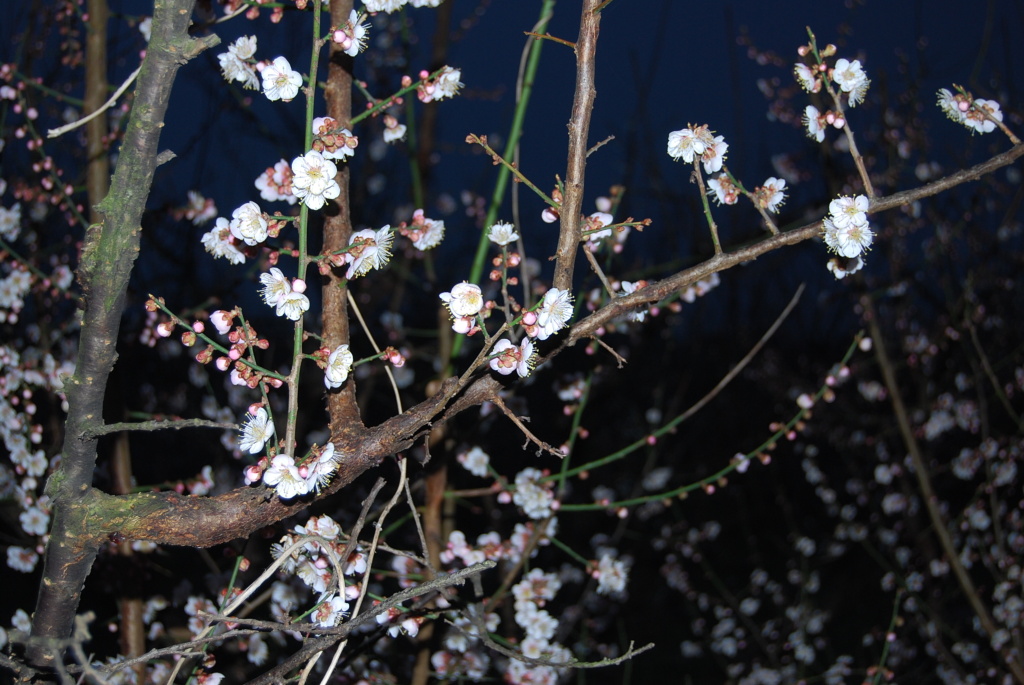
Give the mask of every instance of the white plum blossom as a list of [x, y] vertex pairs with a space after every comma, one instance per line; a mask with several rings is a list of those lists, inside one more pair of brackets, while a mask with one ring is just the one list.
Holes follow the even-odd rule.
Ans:
[[815, 139], [818, 143], [823, 142], [825, 136], [825, 131], [826, 121], [824, 115], [821, 114], [817, 108], [812, 105], [806, 105], [804, 113], [803, 120], [807, 133], [808, 137]]
[[489, 455], [482, 450], [479, 446], [475, 446], [467, 452], [462, 452], [457, 455], [457, 459], [461, 465], [474, 475], [481, 477], [486, 477], [488, 473], [487, 467], [489, 463]]
[[503, 222], [497, 222], [490, 227], [488, 235], [490, 241], [500, 246], [504, 247], [513, 242], [519, 239], [519, 235], [512, 224]]
[[[647, 285], [647, 283], [642, 281], [633, 282], [621, 281], [620, 284], [622, 296], [631, 294], [638, 289]], [[644, 322], [648, 310], [647, 306], [632, 312], [628, 315], [628, 319], [635, 322]]]
[[7, 564], [12, 569], [24, 573], [31, 573], [35, 568], [39, 560], [39, 556], [33, 549], [14, 546], [7, 547]]
[[422, 209], [417, 209], [413, 215], [412, 224], [399, 230], [401, 233], [412, 240], [413, 246], [417, 249], [423, 251], [434, 248], [441, 243], [444, 237], [445, 227], [444, 221], [426, 218]]
[[240, 81], [245, 89], [255, 90], [259, 89], [259, 80], [254, 67], [250, 62], [254, 56], [257, 45], [257, 36], [241, 36], [233, 44], [228, 47], [228, 52], [219, 54], [218, 58], [223, 76], [228, 81]]
[[321, 627], [333, 627], [339, 624], [349, 610], [349, 604], [346, 600], [343, 594], [335, 594], [321, 604], [311, 617], [312, 622]]
[[260, 293], [266, 303], [270, 306], [277, 307], [284, 299], [287, 294], [291, 292], [292, 288], [290, 282], [280, 269], [276, 267], [271, 267], [270, 271], [261, 275], [260, 280], [263, 285]]
[[955, 93], [943, 88], [937, 92], [938, 98], [937, 103], [944, 113], [952, 120], [965, 126], [974, 132], [987, 133], [994, 131], [997, 126], [997, 122], [1003, 122], [1003, 115], [999, 102], [983, 99], [974, 99], [969, 93], [961, 92]]
[[271, 465], [263, 475], [263, 482], [276, 489], [279, 496], [283, 499], [289, 499], [306, 494], [310, 491], [310, 485], [301, 477], [292, 457], [287, 455], [280, 455], [273, 458]]
[[521, 377], [525, 378], [530, 374], [534, 361], [534, 343], [527, 337], [517, 346], [508, 339], [504, 338], [496, 342], [494, 346], [489, 364], [492, 369], [503, 375], [508, 375], [515, 372]]
[[45, 534], [49, 526], [50, 518], [49, 514], [41, 508], [37, 506], [30, 506], [19, 514], [19, 520], [24, 531], [29, 534], [41, 536]]
[[693, 163], [695, 158], [701, 158], [709, 148], [713, 148], [715, 144], [715, 139], [706, 124], [701, 126], [684, 128], [680, 130], [671, 132], [668, 137], [667, 153], [675, 160], [681, 159], [688, 164]]
[[268, 201], [286, 201], [290, 204], [295, 204], [299, 199], [292, 193], [292, 170], [287, 160], [282, 159], [272, 167], [268, 167], [255, 181], [255, 186], [260, 192], [261, 198]]
[[714, 193], [714, 199], [718, 205], [732, 205], [737, 203], [739, 195], [739, 190], [735, 184], [726, 173], [722, 173], [718, 177], [709, 179], [708, 184]]
[[545, 294], [536, 312], [539, 331], [536, 337], [541, 340], [545, 340], [566, 326], [573, 313], [572, 297], [570, 291], [551, 288]]
[[828, 261], [827, 267], [833, 274], [838, 281], [847, 276], [857, 272], [861, 270], [865, 264], [862, 258], [859, 256], [851, 260], [846, 264], [840, 264], [839, 258], [833, 258]]
[[468, 317], [475, 317], [483, 307], [483, 301], [481, 288], [474, 284], [463, 282], [454, 286], [450, 292], [441, 293], [439, 297], [445, 304], [453, 318]]
[[852, 108], [863, 101], [870, 83], [858, 59], [851, 61], [841, 58], [836, 63], [832, 73], [832, 80], [845, 92], [849, 94], [849, 104]]
[[701, 160], [706, 173], [710, 174], [715, 173], [721, 170], [729, 146], [724, 140], [724, 136], [715, 136], [712, 145], [706, 148], [704, 152], [701, 156]]
[[268, 222], [257, 203], [253, 202], [248, 202], [233, 211], [231, 223], [229, 224], [232, 236], [250, 246], [258, 245], [268, 238]]
[[978, 98], [973, 101], [971, 109], [965, 113], [965, 118], [964, 125], [976, 132], [983, 133], [988, 133], [996, 129], [996, 124], [992, 119], [1001, 122], [1003, 121], [1003, 116], [999, 103], [995, 101], [982, 99]]
[[222, 217], [217, 219], [213, 228], [202, 236], [201, 240], [205, 250], [216, 258], [226, 258], [231, 264], [242, 264], [245, 260], [245, 256], [231, 240], [232, 234], [228, 220]]
[[797, 63], [794, 68], [794, 74], [800, 86], [807, 92], [815, 93], [819, 91], [821, 87], [821, 81], [814, 70], [806, 64], [801, 63]]
[[341, 344], [329, 355], [324, 378], [325, 386], [329, 389], [340, 387], [346, 380], [353, 364], [353, 356], [347, 344]]
[[456, 96], [459, 90], [464, 84], [460, 81], [461, 75], [461, 70], [446, 65], [434, 79], [420, 85], [417, 93], [420, 100], [424, 103], [441, 100]]
[[310, 307], [310, 302], [307, 296], [297, 290], [291, 289], [281, 297], [276, 306], [276, 314], [297, 322]]
[[307, 473], [305, 481], [312, 491], [318, 492], [329, 483], [331, 477], [338, 468], [339, 462], [336, 453], [336, 449], [333, 443], [329, 442], [322, 449], [320, 455], [306, 465]]
[[247, 414], [248, 419], [242, 430], [239, 440], [239, 448], [243, 451], [252, 454], [257, 454], [272, 437], [275, 431], [274, 424], [265, 408], [259, 407], [254, 414]]
[[544, 519], [551, 515], [551, 505], [554, 499], [551, 489], [545, 485], [537, 482], [545, 475], [541, 471], [535, 468], [529, 467], [524, 469], [516, 475], [515, 480], [516, 489], [513, 495], [513, 502], [522, 509], [532, 519]]
[[855, 197], [842, 196], [831, 201], [829, 207], [832, 220], [836, 227], [842, 229], [852, 224], [862, 224], [867, 223], [866, 215], [870, 205], [868, 198], [862, 194]]
[[[843, 196], [830, 202], [830, 216], [825, 218], [823, 224], [823, 237], [829, 250], [848, 259], [858, 258], [871, 246], [873, 235], [866, 214], [871, 204], [866, 196], [861, 195], [854, 197]], [[859, 269], [862, 264], [853, 270], [829, 268], [839, 278]]]
[[406, 4], [407, 0], [364, 0], [365, 9], [369, 12], [384, 12], [391, 13], [396, 11]]
[[351, 236], [349, 249], [345, 256], [345, 261], [350, 264], [345, 277], [349, 280], [366, 274], [372, 269], [380, 269], [387, 264], [391, 256], [390, 250], [394, 236], [389, 224], [378, 230], [366, 229], [356, 232]]
[[20, 203], [15, 203], [12, 207], [8, 208], [0, 207], [0, 234], [5, 240], [10, 241], [16, 240], [20, 232], [21, 226], [21, 207]]
[[870, 247], [873, 239], [873, 233], [868, 223], [858, 224], [850, 224], [845, 228], [840, 228], [835, 225], [833, 219], [825, 218], [823, 224], [823, 237], [829, 250], [846, 258], [850, 259], [857, 258]]
[[394, 116], [385, 113], [383, 121], [385, 127], [383, 133], [383, 140], [387, 143], [393, 143], [404, 139], [407, 131], [406, 125], [400, 124]]
[[361, 22], [364, 17], [352, 9], [346, 23], [331, 34], [332, 41], [338, 44], [347, 55], [355, 57], [366, 48], [367, 40], [368, 25]]
[[336, 199], [340, 194], [340, 187], [335, 180], [337, 169], [336, 165], [316, 150], [312, 150], [294, 159], [291, 166], [292, 172], [292, 192], [312, 210], [318, 210], [322, 208], [328, 199]]
[[446, 66], [442, 71], [437, 78], [438, 93], [435, 94], [435, 100], [454, 96], [463, 85], [460, 81], [461, 75], [461, 70]]
[[297, 95], [302, 82], [301, 74], [291, 69], [289, 61], [283, 55], [275, 58], [271, 64], [265, 66], [261, 72], [264, 95], [271, 101], [280, 100], [286, 102], [290, 101]]
[[609, 554], [603, 554], [594, 575], [598, 580], [598, 586], [597, 593], [602, 594], [612, 594], [622, 592], [625, 588], [628, 575], [625, 563], [621, 560], [615, 559]]
[[970, 104], [969, 100], [961, 94], [955, 94], [944, 88], [937, 91], [938, 99], [937, 103], [942, 110], [949, 118], [957, 123], [965, 124], [966, 116], [965, 112], [969, 110]]
[[764, 185], [755, 189], [755, 198], [760, 206], [770, 212], [778, 213], [780, 206], [785, 202], [785, 195], [784, 191], [786, 184], [785, 180], [771, 177], [765, 181]]

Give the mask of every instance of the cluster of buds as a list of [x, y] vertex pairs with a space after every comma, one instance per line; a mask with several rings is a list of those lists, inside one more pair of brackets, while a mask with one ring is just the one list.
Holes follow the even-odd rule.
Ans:
[[314, 139], [312, 145], [312, 149], [321, 153], [325, 159], [337, 159], [341, 160], [351, 156], [358, 145], [358, 138], [332, 118], [328, 117], [314, 119], [313, 126]]
[[[521, 262], [521, 256], [515, 252], [508, 252], [506, 256], [499, 255], [492, 258], [492, 264], [495, 268], [490, 272], [489, 277], [491, 281], [501, 281], [503, 272], [509, 269], [518, 267]], [[509, 276], [507, 281], [509, 285], [517, 285], [519, 281], [517, 276]]]

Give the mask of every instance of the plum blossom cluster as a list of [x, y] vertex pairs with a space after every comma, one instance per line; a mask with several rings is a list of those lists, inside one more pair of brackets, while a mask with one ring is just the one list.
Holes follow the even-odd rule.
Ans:
[[[558, 626], [558, 620], [544, 608], [547, 603], [553, 601], [562, 583], [556, 575], [544, 572], [540, 569], [532, 569], [520, 582], [513, 586], [515, 621], [523, 630], [525, 634], [521, 647], [523, 654], [528, 657], [545, 660], [553, 664], [568, 664], [572, 657], [571, 651], [553, 639]], [[544, 683], [555, 685], [566, 671], [551, 665], [532, 665], [515, 661], [510, 663], [506, 672], [506, 681], [510, 683]]]
[[[834, 55], [836, 51], [835, 45], [828, 45], [819, 54], [813, 42], [808, 45], [801, 46], [797, 51], [802, 58], [812, 54], [816, 61], [814, 64], [797, 63], [794, 67], [794, 74], [797, 81], [804, 90], [810, 93], [820, 93], [827, 77], [839, 90], [839, 94], [846, 94], [846, 104], [850, 107], [854, 107], [863, 101], [871, 83], [866, 74], [860, 61], [839, 58], [831, 69], [824, 60]], [[842, 105], [842, 95], [837, 95], [836, 100], [838, 105]]]
[[667, 152], [670, 157], [677, 161], [681, 159], [688, 164], [700, 161], [708, 174], [720, 171], [724, 161], [728, 147], [723, 136], [715, 136], [707, 125], [696, 126], [692, 125], [670, 133], [668, 137]]
[[391, 257], [391, 248], [394, 236], [389, 224], [378, 230], [364, 229], [353, 233], [350, 239], [350, 244], [346, 251], [343, 255], [333, 255], [333, 259], [341, 258], [343, 263], [348, 263], [349, 267], [345, 275], [348, 280], [365, 275], [372, 270], [380, 270], [387, 264]]
[[294, 547], [281, 569], [287, 574], [296, 576], [318, 596], [316, 607], [310, 615], [310, 621], [319, 627], [332, 627], [337, 625], [347, 616], [350, 602], [358, 598], [361, 593], [360, 584], [346, 582], [345, 576], [361, 576], [367, 569], [367, 556], [357, 545], [345, 559], [341, 558], [347, 546], [341, 539], [341, 529], [337, 522], [327, 515], [318, 517], [313, 516], [303, 525], [297, 526], [272, 546], [271, 552], [275, 558], [279, 558]]
[[242, 36], [228, 47], [228, 51], [217, 56], [223, 76], [228, 82], [235, 81], [240, 81], [245, 89], [257, 90], [260, 84], [256, 69], [254, 56], [257, 48], [257, 36]]
[[[42, 491], [51, 463], [44, 449], [38, 446], [43, 442], [43, 427], [37, 414], [39, 400], [51, 394], [56, 395], [67, 409], [63, 393], [64, 378], [73, 375], [74, 366], [70, 361], [60, 362], [50, 353], [32, 349], [21, 352], [12, 347], [0, 344], [0, 438], [9, 455], [11, 468], [0, 463], [0, 486], [19, 509], [18, 522], [23, 533], [33, 539], [29, 546], [13, 545], [7, 547], [7, 563], [10, 568], [25, 573], [33, 572], [38, 562], [50, 521], [50, 500]], [[29, 543], [24, 536], [12, 536], [10, 540]]]
[[[274, 488], [281, 499], [288, 500], [311, 493], [318, 493], [329, 484], [331, 478], [338, 468], [339, 463], [334, 444], [329, 442], [323, 448], [313, 447], [309, 455], [298, 463], [290, 455], [276, 455], [271, 458], [263, 457], [257, 463], [246, 468], [243, 473], [246, 484], [250, 485], [261, 480], [268, 486]], [[244, 449], [248, 437], [247, 430], [254, 421], [250, 420], [244, 428], [240, 444]], [[255, 447], [258, 442], [250, 446], [250, 453]]]
[[365, 9], [369, 12], [381, 12], [392, 13], [397, 11], [407, 4], [413, 7], [438, 7], [443, 0], [364, 0]]
[[998, 102], [974, 97], [962, 88], [957, 87], [958, 92], [954, 93], [945, 88], [938, 90], [938, 107], [953, 121], [963, 125], [975, 133], [991, 133], [1003, 119], [1003, 113]]
[[830, 110], [823, 112], [819, 111], [814, 105], [807, 105], [804, 110], [803, 121], [807, 136], [815, 140], [820, 143], [824, 141], [827, 127], [831, 126], [837, 129], [842, 129], [846, 124], [845, 117], [840, 113]]
[[353, 155], [359, 141], [348, 129], [341, 126], [331, 117], [318, 117], [313, 120], [312, 127], [314, 138], [312, 145], [312, 149], [320, 153], [324, 159], [345, 161]]
[[234, 265], [244, 263], [247, 252], [252, 253], [249, 249], [261, 245], [269, 238], [278, 236], [286, 222], [271, 218], [254, 202], [248, 202], [233, 210], [231, 220], [218, 216], [212, 228], [200, 238], [205, 250], [216, 258], [224, 258]]
[[449, 292], [440, 293], [439, 297], [448, 309], [453, 321], [452, 327], [455, 332], [462, 334], [470, 334], [478, 329], [476, 322], [476, 317], [484, 307], [484, 302], [481, 288], [477, 285], [463, 282], [455, 285]]
[[413, 214], [412, 221], [408, 225], [404, 223], [399, 227], [398, 232], [411, 240], [413, 245], [417, 250], [424, 251], [431, 249], [439, 245], [444, 238], [445, 226], [444, 221], [432, 219], [425, 217], [423, 209], [417, 209]]
[[870, 248], [873, 238], [873, 234], [867, 218], [867, 212], [871, 204], [866, 196], [859, 195], [854, 197], [842, 196], [832, 201], [829, 208], [831, 214], [823, 220], [823, 237], [828, 248], [832, 252], [848, 260], [853, 260], [852, 266], [842, 266], [837, 262], [830, 262], [829, 267], [838, 279], [863, 267], [862, 255]]
[[309, 308], [310, 304], [308, 297], [304, 295], [306, 287], [305, 281], [297, 278], [289, 280], [278, 267], [272, 267], [269, 272], [260, 275], [262, 286], [260, 293], [267, 305], [275, 308], [275, 314], [297, 322]]
[[268, 167], [255, 181], [255, 186], [260, 192], [260, 197], [267, 201], [286, 201], [293, 206], [298, 200], [292, 189], [292, 170], [287, 160], [282, 159], [272, 167]]
[[[508, 539], [504, 539], [496, 532], [492, 531], [478, 536], [475, 543], [471, 545], [462, 531], [456, 530], [452, 531], [440, 556], [441, 562], [450, 566], [457, 560], [467, 567], [485, 560], [507, 560], [515, 564], [522, 559], [533, 538], [537, 538], [536, 546], [530, 552], [531, 558], [537, 555], [539, 547], [549, 545], [557, 530], [557, 519], [551, 516], [546, 523], [542, 520], [517, 523]], [[504, 501], [503, 497], [498, 501]]]
[[517, 345], [507, 338], [502, 338], [495, 343], [489, 363], [491, 369], [502, 375], [509, 375], [515, 372], [522, 378], [527, 377], [531, 372], [536, 361], [534, 344], [531, 339], [525, 338]]
[[[417, 95], [420, 101], [427, 103], [454, 97], [464, 84], [460, 80], [462, 71], [446, 65], [434, 78], [430, 78], [429, 72], [421, 71], [419, 75], [420, 82], [417, 88]], [[411, 81], [407, 83], [402, 85], [411, 85]]]
[[361, 23], [366, 15], [360, 15], [353, 9], [350, 13], [349, 17], [345, 24], [332, 30], [331, 34], [331, 40], [340, 46], [347, 55], [354, 57], [367, 48], [368, 32], [369, 25]]
[[217, 208], [213, 200], [209, 198], [205, 198], [202, 194], [194, 190], [187, 191], [188, 202], [185, 206], [174, 210], [172, 214], [175, 218], [179, 218], [191, 221], [194, 225], [199, 226], [203, 225], [217, 216]]
[[522, 319], [523, 326], [528, 336], [542, 340], [547, 339], [568, 325], [574, 311], [572, 297], [570, 291], [551, 288], [545, 294], [536, 309], [524, 313]]

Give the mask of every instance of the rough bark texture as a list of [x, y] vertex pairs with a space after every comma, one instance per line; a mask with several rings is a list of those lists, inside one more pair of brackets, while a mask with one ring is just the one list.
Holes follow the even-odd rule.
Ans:
[[575, 46], [577, 65], [577, 77], [571, 117], [567, 125], [569, 132], [568, 159], [560, 215], [560, 231], [556, 254], [556, 263], [553, 283], [554, 287], [565, 290], [572, 290], [574, 264], [582, 233], [580, 219], [583, 195], [590, 120], [596, 95], [596, 47], [601, 13], [595, 11], [601, 0], [584, 0], [580, 26], [580, 34]]
[[99, 548], [94, 537], [82, 534], [91, 529], [90, 510], [97, 497], [91, 486], [97, 455], [96, 440], [83, 437], [88, 429], [102, 422], [102, 408], [108, 378], [116, 358], [116, 342], [130, 274], [139, 250], [140, 223], [156, 165], [159, 137], [176, 70], [189, 58], [217, 40], [193, 41], [187, 35], [194, 0], [159, 0], [155, 3], [153, 37], [137, 83], [136, 96], [110, 193], [98, 209], [103, 221], [90, 227], [83, 250], [79, 278], [86, 297], [75, 376], [66, 383], [69, 406], [61, 466], [48, 481], [46, 490], [53, 505], [53, 521], [33, 623], [32, 637], [38, 638], [27, 652], [34, 665], [47, 666], [59, 654], [45, 644], [45, 638], [62, 639], [70, 635], [82, 588]]
[[[337, 43], [330, 42], [327, 85], [324, 92], [328, 116], [334, 119], [342, 126], [349, 128], [351, 117], [352, 79], [353, 59], [345, 53]], [[347, 294], [347, 288], [341, 277], [341, 270], [335, 268], [325, 277], [322, 290], [323, 340], [330, 349], [350, 341]], [[356, 437], [363, 427], [356, 401], [354, 377], [350, 376], [348, 380], [339, 390], [327, 393], [327, 405], [331, 434], [338, 447]], [[328, 253], [342, 249], [348, 245], [352, 231], [351, 213], [350, 174], [348, 164], [341, 164], [336, 179], [341, 191], [325, 221], [323, 252]], [[331, 4], [331, 24], [337, 26], [345, 25], [353, 6], [353, 0], [334, 0]]]

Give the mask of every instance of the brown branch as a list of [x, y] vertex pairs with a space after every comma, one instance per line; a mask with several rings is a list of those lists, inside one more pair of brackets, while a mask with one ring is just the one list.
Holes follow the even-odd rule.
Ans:
[[582, 230], [580, 219], [582, 206], [590, 121], [596, 96], [596, 44], [601, 14], [594, 11], [599, 4], [598, 0], [584, 0], [580, 23], [580, 34], [575, 46], [577, 62], [577, 78], [571, 117], [568, 123], [569, 137], [567, 169], [560, 212], [560, 233], [555, 255], [556, 261], [553, 284], [556, 289], [572, 290], [574, 264]]
[[[342, 279], [340, 270], [333, 269], [323, 278], [322, 297], [323, 342], [328, 348], [333, 349], [350, 341], [347, 295], [347, 283]], [[346, 54], [337, 43], [330, 41], [328, 77], [324, 93], [328, 115], [343, 126], [350, 126], [352, 104], [352, 80], [353, 58]], [[323, 254], [334, 253], [347, 247], [352, 233], [351, 212], [350, 171], [347, 164], [340, 164], [336, 180], [340, 188], [340, 195], [333, 202], [324, 223]], [[339, 390], [327, 392], [327, 408], [332, 435], [350, 439], [363, 428], [355, 393], [355, 379], [352, 375]], [[342, 26], [347, 22], [354, 0], [334, 0], [330, 5], [332, 26]]]
[[[33, 635], [44, 638], [66, 638], [71, 632], [82, 588], [99, 548], [94, 542], [76, 533], [88, 515], [92, 479], [97, 457], [96, 438], [83, 438], [83, 432], [101, 416], [109, 375], [115, 360], [115, 350], [129, 277], [139, 250], [141, 220], [156, 166], [159, 138], [176, 72], [184, 62], [220, 41], [215, 35], [193, 41], [187, 33], [195, 0], [167, 0], [155, 3], [152, 39], [140, 72], [134, 104], [109, 195], [97, 208], [104, 221], [89, 228], [83, 247], [79, 277], [86, 299], [75, 375], [65, 384], [69, 407], [61, 466], [48, 481], [46, 491], [53, 503], [53, 520], [33, 623]], [[34, 645], [26, 653], [31, 664], [50, 668], [62, 655]]]
[[[567, 346], [571, 346], [581, 339], [589, 339], [602, 327], [637, 307], [660, 301], [711, 275], [731, 268], [787, 246], [794, 245], [821, 235], [822, 222], [818, 221], [798, 228], [767, 237], [753, 244], [715, 256], [695, 266], [653, 283], [628, 295], [613, 299], [609, 304], [572, 326], [561, 345], [544, 359], [550, 359]], [[871, 201], [869, 212], [873, 214], [909, 204], [979, 178], [1011, 163], [1024, 155], [1024, 145], [1018, 145], [984, 162], [911, 190], [899, 192]]]

